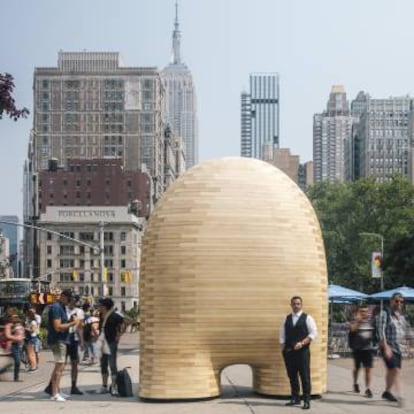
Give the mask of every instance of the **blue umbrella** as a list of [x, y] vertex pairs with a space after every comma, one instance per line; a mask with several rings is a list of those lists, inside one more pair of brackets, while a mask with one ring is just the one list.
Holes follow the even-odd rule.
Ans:
[[357, 301], [363, 299], [368, 298], [369, 296], [361, 292], [340, 286], [341, 285], [329, 284], [328, 287], [328, 297], [331, 302], [340, 303], [348, 303], [353, 301]]
[[397, 292], [401, 293], [405, 299], [410, 300], [414, 300], [414, 289], [406, 286], [402, 286], [389, 290], [375, 293], [369, 296], [372, 299], [384, 300], [388, 300], [391, 299], [392, 295]]

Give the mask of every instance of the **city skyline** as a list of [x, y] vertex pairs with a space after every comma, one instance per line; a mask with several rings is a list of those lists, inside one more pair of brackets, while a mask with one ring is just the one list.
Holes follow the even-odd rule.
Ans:
[[[403, 96], [413, 92], [408, 43], [414, 33], [409, 18], [414, 7], [410, 1], [402, 1], [399, 8], [390, 9], [388, 1], [349, 1], [345, 7], [339, 2], [317, 0], [313, 2], [261, 0], [254, 2], [230, 0], [223, 2], [213, 0], [209, 2], [181, 0], [179, 4], [182, 36], [182, 55], [193, 75], [198, 100], [200, 160], [240, 154], [240, 91], [247, 88], [247, 79], [251, 72], [278, 72], [280, 76], [280, 146], [300, 155], [302, 163], [312, 159], [312, 116], [326, 105], [326, 97], [332, 85], [343, 84], [351, 101], [361, 89], [376, 97]], [[27, 106], [33, 114], [32, 95], [33, 71], [35, 67], [55, 66], [58, 51], [119, 51], [127, 66], [157, 66], [160, 70], [168, 64], [171, 48], [171, 23], [174, 17], [175, 0], [125, 1], [115, 8], [107, 1], [74, 1], [63, 10], [59, 2], [48, 0], [30, 1], [24, 0], [20, 3], [6, 2], [2, 8], [5, 18], [0, 30], [3, 39], [9, 39], [0, 46], [1, 72], [10, 72], [16, 80], [15, 98], [18, 107]], [[7, 195], [2, 202], [1, 214], [22, 214], [22, 176], [32, 122], [32, 116], [16, 123], [6, 119], [0, 120], [0, 138], [3, 149], [0, 156], [0, 186]]]

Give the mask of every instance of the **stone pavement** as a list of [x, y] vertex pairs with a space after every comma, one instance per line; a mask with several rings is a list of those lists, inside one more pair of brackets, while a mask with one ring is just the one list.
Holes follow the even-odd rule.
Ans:
[[[113, 397], [109, 395], [99, 395], [93, 392], [100, 386], [100, 374], [98, 366], [83, 367], [79, 375], [79, 388], [87, 392], [82, 396], [76, 396], [63, 403], [52, 402], [43, 392], [52, 368], [50, 352], [42, 352], [43, 361], [42, 374], [24, 375], [24, 382], [18, 383], [4, 381], [0, 382], [0, 413], [24, 414], [29, 413], [55, 414], [57, 412], [72, 414], [127, 414], [135, 413], [154, 414], [265, 414], [279, 412], [288, 414], [302, 412], [299, 407], [284, 407], [285, 401], [262, 397], [253, 393], [251, 389], [252, 378], [250, 368], [243, 365], [237, 365], [226, 368], [222, 374], [222, 397], [206, 401], [179, 403], [147, 403], [140, 401], [138, 397], [126, 398]], [[399, 408], [394, 404], [381, 400], [380, 396], [383, 390], [383, 368], [381, 360], [376, 362], [373, 385], [374, 399], [368, 399], [363, 396], [352, 393], [351, 373], [352, 363], [350, 359], [329, 360], [328, 391], [320, 400], [312, 401], [311, 411], [321, 414], [357, 414], [407, 412], [412, 412], [414, 407], [414, 360], [404, 361], [403, 373], [405, 386], [406, 404], [404, 408]], [[120, 347], [119, 368], [130, 366], [130, 372], [136, 391], [138, 387], [138, 334], [125, 334]], [[68, 368], [62, 380], [63, 391], [69, 392], [70, 380]]]

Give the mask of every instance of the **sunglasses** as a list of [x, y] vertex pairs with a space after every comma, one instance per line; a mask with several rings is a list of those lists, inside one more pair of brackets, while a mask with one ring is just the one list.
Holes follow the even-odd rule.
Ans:
[[404, 303], [404, 300], [396, 299], [393, 301], [396, 303]]

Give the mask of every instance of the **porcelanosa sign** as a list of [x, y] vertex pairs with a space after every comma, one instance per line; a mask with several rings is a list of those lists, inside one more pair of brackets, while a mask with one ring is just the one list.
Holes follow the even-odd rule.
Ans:
[[129, 215], [127, 207], [116, 207], [98, 208], [94, 207], [84, 208], [80, 207], [64, 208], [56, 206], [47, 206], [46, 213], [41, 215], [41, 221], [74, 222], [123, 222], [132, 220]]
[[58, 210], [58, 218], [97, 218], [101, 219], [106, 218], [115, 218], [116, 214], [115, 210]]

